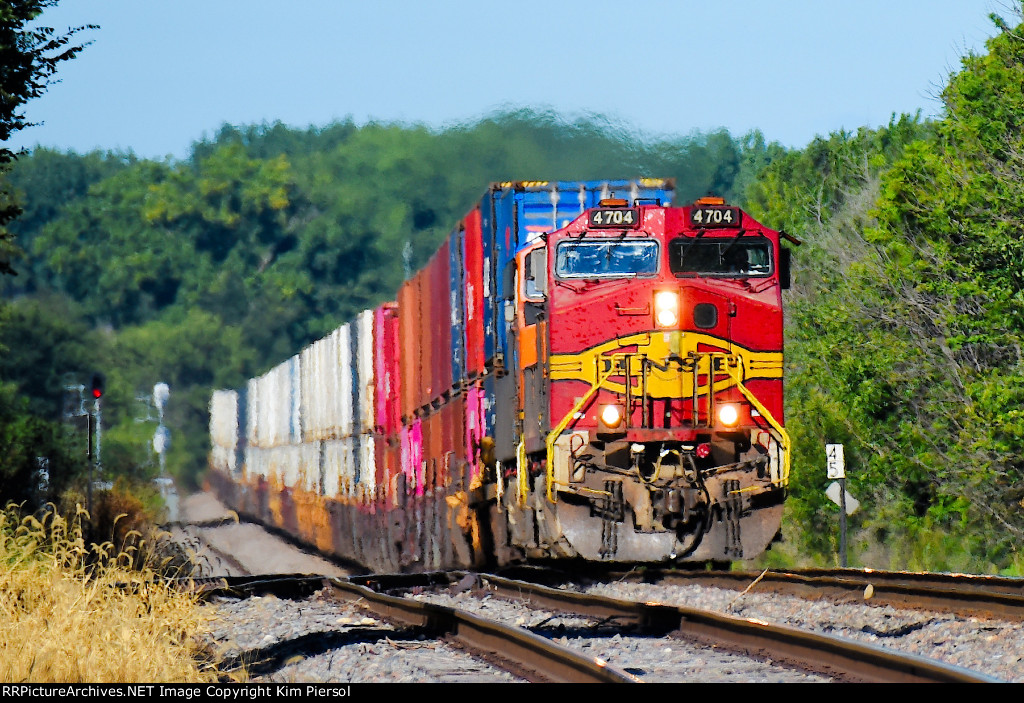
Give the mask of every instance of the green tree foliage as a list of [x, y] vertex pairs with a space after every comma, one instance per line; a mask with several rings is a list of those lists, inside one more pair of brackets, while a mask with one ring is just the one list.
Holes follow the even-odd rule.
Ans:
[[[113, 378], [108, 378], [108, 385], [121, 394], [118, 414], [111, 418], [113, 425], [120, 425], [117, 435], [119, 463], [115, 465], [104, 458], [104, 464], [113, 473], [151, 478], [155, 475], [150, 443], [156, 426], [156, 412], [147, 413], [144, 405], [136, 404], [134, 393], [148, 397], [157, 381], [170, 385], [171, 396], [165, 411], [164, 423], [170, 429], [172, 442], [167, 457], [168, 468], [187, 484], [195, 484], [197, 475], [205, 468], [205, 456], [208, 451], [208, 409], [211, 388], [240, 388], [252, 373], [255, 350], [246, 344], [241, 328], [227, 325], [219, 317], [195, 307], [186, 311], [176, 311], [162, 319], [122, 330], [111, 352], [110, 362]], [[136, 422], [148, 416], [149, 422]], [[134, 389], [131, 395], [125, 392]]]
[[933, 128], [914, 117], [901, 116], [882, 129], [835, 134], [814, 140], [806, 149], [776, 156], [747, 188], [747, 207], [754, 216], [803, 240], [794, 257], [794, 288], [787, 296], [787, 415], [796, 450], [788, 514], [791, 531], [801, 535], [801, 550], [826, 558], [835, 553], [835, 506], [824, 496], [824, 443], [837, 442], [846, 445], [850, 491], [873, 507], [899, 503], [898, 514], [914, 513], [904, 500], [903, 469], [891, 463], [902, 455], [897, 449], [882, 450], [896, 427], [916, 428], [912, 413], [903, 413], [903, 401], [915, 391], [899, 385], [900, 379], [914, 379], [915, 352], [899, 339], [899, 297], [880, 270], [878, 256], [863, 234], [874, 221], [869, 212], [878, 196], [880, 179], [907, 144], [929, 135]]
[[[24, 325], [26, 311], [14, 311], [0, 304], [0, 487], [0, 501], [27, 502], [33, 506], [48, 499], [54, 499], [76, 476], [83, 465], [62, 427], [51, 419], [43, 419], [35, 414], [46, 408], [47, 400], [60, 397], [53, 375], [53, 357], [65, 357], [80, 362], [80, 355], [59, 325], [40, 320], [37, 311], [28, 310], [26, 314], [42, 325]], [[0, 4], [0, 277], [17, 274], [11, 261], [22, 254], [8, 225], [22, 212], [6, 176], [17, 155], [5, 146], [13, 134], [32, 125], [25, 120], [24, 105], [30, 100], [43, 94], [52, 83], [59, 64], [73, 58], [85, 45], [72, 45], [72, 39], [84, 26], [59, 35], [52, 28], [31, 26], [44, 9], [56, 5], [56, 0], [15, 0]], [[32, 337], [37, 334], [41, 337], [53, 336], [50, 346], [32, 346]]]
[[[69, 312], [65, 300], [54, 306], [54, 299], [50, 297], [44, 300], [23, 300], [0, 309], [0, 500], [28, 501], [32, 507], [46, 500], [55, 500], [63, 489], [80, 476], [85, 467], [85, 435], [84, 418], [70, 418], [67, 424], [60, 424], [64, 411], [77, 411], [77, 394], [68, 395], [63, 386], [86, 374], [82, 365], [88, 365], [97, 349], [89, 340], [96, 337], [82, 321]], [[42, 469], [49, 478], [44, 482]]]
[[[7, 175], [11, 190], [22, 211], [9, 226], [10, 233], [17, 239], [20, 248], [32, 253], [35, 235], [49, 222], [57, 218], [62, 207], [86, 196], [91, 185], [111, 176], [137, 160], [131, 155], [95, 152], [83, 155], [58, 152], [41, 147], [19, 161], [17, 167]], [[34, 292], [37, 288], [37, 281], [46, 274], [38, 257], [29, 256], [22, 264], [20, 276], [0, 278], [0, 290], [10, 295]]]
[[902, 288], [916, 305], [909, 323], [932, 341], [929, 350], [945, 381], [920, 413], [941, 431], [932, 439], [939, 470], [933, 478], [935, 501], [939, 506], [959, 498], [967, 502], [968, 518], [992, 531], [985, 548], [996, 557], [1014, 549], [1024, 533], [1024, 362], [1021, 352], [1024, 329], [1024, 241], [1020, 227], [1024, 211], [1024, 24], [1012, 29], [998, 17], [992, 17], [1002, 31], [987, 43], [987, 54], [967, 57], [943, 93], [947, 116], [938, 125], [937, 139], [913, 145], [883, 181], [876, 226], [867, 236], [898, 272]]
[[1022, 302], [1022, 139], [1024, 67], [1024, 33], [996, 19], [1003, 31], [989, 42], [985, 56], [968, 56], [943, 93], [945, 117], [928, 125], [904, 116], [882, 129], [835, 134], [773, 160], [747, 191], [750, 211], [806, 240], [796, 255], [795, 287], [789, 304], [787, 404], [797, 455], [789, 514], [803, 544], [826, 558], [835, 552], [835, 508], [824, 496], [823, 443], [842, 442], [846, 445], [851, 490], [866, 506], [856, 517], [858, 561], [880, 567], [982, 570], [1020, 567], [1019, 542], [1024, 530], [1024, 439], [1021, 342]]
[[[24, 107], [29, 100], [41, 96], [54, 81], [54, 77], [60, 64], [75, 57], [87, 44], [73, 45], [73, 37], [82, 30], [95, 28], [91, 25], [72, 29], [60, 35], [54, 29], [32, 24], [46, 8], [55, 6], [59, 0], [12, 0], [0, 4], [0, 176], [17, 156], [5, 145], [13, 134], [32, 125], [25, 120]], [[10, 260], [19, 253], [6, 226], [21, 212], [6, 183], [0, 183], [0, 275], [15, 273]]]

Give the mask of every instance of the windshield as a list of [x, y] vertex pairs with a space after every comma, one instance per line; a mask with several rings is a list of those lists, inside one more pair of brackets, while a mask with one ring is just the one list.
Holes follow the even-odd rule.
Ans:
[[606, 277], [653, 274], [658, 272], [658, 243], [652, 240], [634, 241], [592, 241], [564, 242], [557, 248], [556, 275], [563, 278], [580, 277]]
[[693, 275], [747, 277], [765, 277], [771, 274], [771, 242], [765, 237], [757, 235], [728, 238], [678, 238], [669, 243], [670, 269], [675, 275]]

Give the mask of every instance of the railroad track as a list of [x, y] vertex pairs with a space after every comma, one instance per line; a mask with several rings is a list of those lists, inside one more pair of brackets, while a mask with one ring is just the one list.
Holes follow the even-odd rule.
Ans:
[[[653, 603], [636, 602], [588, 594], [490, 575], [472, 576], [462, 578], [479, 578], [481, 589], [490, 594], [580, 616], [588, 616], [600, 622], [614, 622], [636, 634], [647, 636], [674, 635], [744, 654], [787, 663], [797, 668], [822, 673], [841, 680], [885, 682], [971, 682], [996, 681], [990, 677], [922, 657], [900, 653], [878, 647], [841, 638], [693, 608]], [[352, 579], [383, 590], [418, 589], [417, 578], [387, 576]]]
[[[645, 569], [627, 572], [605, 572], [600, 575], [601, 580], [657, 584], [696, 585], [752, 592], [766, 592], [797, 596], [803, 598], [830, 598], [862, 601], [873, 605], [954, 613], [965, 616], [994, 618], [1013, 621], [1024, 621], [1024, 579], [995, 576], [844, 569], [767, 570], [762, 572], [740, 571], [696, 571]], [[549, 583], [556, 581], [558, 576], [535, 570], [518, 571], [525, 580], [531, 580], [531, 574]]]
[[223, 579], [201, 584], [206, 594], [242, 596], [253, 593], [301, 596], [326, 585], [335, 597], [372, 612], [378, 617], [415, 630], [419, 636], [445, 639], [530, 681], [605, 682], [642, 680], [633, 670], [619, 669], [594, 656], [588, 656], [514, 624], [505, 624], [460, 609], [397, 595], [423, 594], [432, 589], [469, 591], [549, 609], [596, 622], [647, 640], [667, 635], [789, 665], [797, 670], [818, 672], [837, 680], [896, 682], [973, 682], [994, 681], [990, 677], [930, 660], [842, 639], [689, 608], [627, 601], [578, 593], [489, 575], [459, 574], [431, 574], [411, 576], [367, 576], [345, 580], [308, 577]]
[[[279, 577], [242, 577], [199, 580], [194, 584], [207, 599], [217, 596], [242, 597], [270, 594], [287, 598], [303, 598], [326, 587], [338, 601], [351, 603], [405, 629], [404, 637], [443, 639], [526, 681], [585, 683], [636, 682], [637, 677], [592, 657], [587, 657], [524, 629], [487, 619], [456, 609], [380, 593], [364, 586], [341, 579], [294, 575]], [[276, 664], [293, 658], [300, 645], [277, 647], [270, 657], [239, 656], [227, 664], [228, 669], [242, 665], [262, 671], [272, 670]], [[310, 645], [304, 642], [301, 646], [308, 649]]]

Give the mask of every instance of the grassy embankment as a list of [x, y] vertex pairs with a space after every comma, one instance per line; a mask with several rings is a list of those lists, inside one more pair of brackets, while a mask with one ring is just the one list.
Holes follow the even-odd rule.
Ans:
[[22, 517], [16, 507], [10, 506], [0, 513], [0, 681], [41, 683], [174, 682], [201, 682], [217, 680], [216, 668], [203, 654], [198, 637], [206, 627], [195, 596], [176, 589], [159, 572], [158, 566], [138, 557], [147, 547], [138, 531], [130, 531], [122, 549], [115, 550], [113, 543], [91, 544], [83, 537], [82, 510], [69, 519], [52, 509], [42, 515]]

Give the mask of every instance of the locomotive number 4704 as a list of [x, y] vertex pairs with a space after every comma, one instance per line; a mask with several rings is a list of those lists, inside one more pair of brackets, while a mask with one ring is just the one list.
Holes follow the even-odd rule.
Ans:
[[594, 228], [607, 227], [632, 227], [639, 221], [639, 213], [637, 209], [633, 208], [628, 209], [622, 208], [615, 209], [598, 209], [590, 211], [589, 216], [589, 226]]
[[726, 228], [739, 227], [741, 217], [739, 208], [721, 207], [695, 207], [691, 209], [690, 216], [692, 226], [702, 228], [711, 228], [715, 227]]

